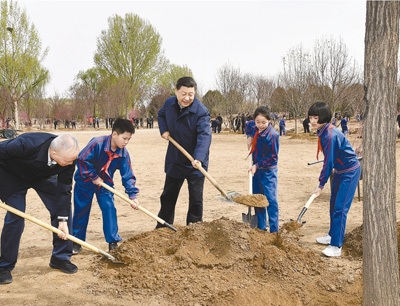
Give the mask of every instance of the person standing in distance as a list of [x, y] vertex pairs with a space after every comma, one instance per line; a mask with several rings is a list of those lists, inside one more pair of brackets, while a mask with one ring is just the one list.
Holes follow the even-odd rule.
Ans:
[[[203, 220], [203, 190], [205, 176], [196, 168], [200, 165], [207, 170], [209, 158], [209, 150], [211, 142], [210, 114], [207, 108], [195, 97], [197, 86], [195, 80], [191, 77], [182, 77], [177, 82], [175, 90], [176, 95], [167, 99], [158, 113], [158, 123], [161, 137], [168, 141], [170, 135], [186, 150], [193, 156], [194, 160], [192, 163], [171, 143], [169, 143], [165, 160], [165, 170], [166, 176], [164, 188], [160, 198], [161, 206], [158, 216], [170, 224], [173, 224], [174, 220], [176, 202], [183, 183], [186, 178], [189, 191], [189, 206], [185, 224], [200, 222]], [[163, 227], [159, 222], [155, 228]]]

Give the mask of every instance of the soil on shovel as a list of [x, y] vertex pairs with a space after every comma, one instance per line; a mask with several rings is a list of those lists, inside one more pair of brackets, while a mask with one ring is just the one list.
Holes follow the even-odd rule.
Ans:
[[233, 201], [241, 204], [253, 207], [266, 207], [270, 204], [264, 194], [253, 194], [251, 195], [244, 195], [233, 197], [232, 198]]
[[96, 294], [109, 294], [115, 301], [128, 295], [136, 302], [150, 305], [317, 305], [345, 305], [360, 305], [362, 293], [360, 271], [349, 270], [342, 262], [326, 258], [311, 251], [307, 251], [300, 247], [296, 238], [284, 231], [279, 235], [253, 229], [242, 223], [223, 218], [210, 222], [205, 222], [179, 227], [176, 233], [166, 228], [161, 228], [132, 237], [115, 250], [112, 254], [130, 264], [117, 268], [102, 259], [96, 266], [96, 272], [103, 281], [96, 284], [88, 284], [87, 291]]
[[303, 224], [299, 222], [295, 221], [291, 221], [283, 224], [280, 230], [283, 231], [285, 231], [289, 233], [291, 232], [295, 232], [302, 227]]

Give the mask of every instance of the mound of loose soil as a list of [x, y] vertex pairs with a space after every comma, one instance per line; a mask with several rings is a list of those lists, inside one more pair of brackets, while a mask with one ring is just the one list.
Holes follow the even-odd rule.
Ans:
[[[346, 233], [343, 244], [343, 250], [345, 255], [351, 256], [355, 258], [362, 258], [363, 254], [363, 226], [361, 225], [349, 233]], [[397, 229], [398, 251], [400, 255], [400, 222], [397, 222]], [[400, 266], [400, 256], [399, 258], [399, 268]]]
[[252, 229], [245, 224], [223, 218], [210, 222], [198, 223], [183, 227], [179, 227], [176, 233], [165, 227], [135, 236], [124, 242], [112, 254], [129, 265], [117, 267], [103, 260], [97, 265], [97, 273], [109, 286], [105, 288], [91, 284], [87, 290], [93, 293], [110, 293], [114, 298], [129, 295], [135, 300], [157, 305], [166, 301], [171, 305], [330, 305], [360, 305], [362, 290], [359, 273], [351, 272], [339, 262], [301, 248], [293, 235], [283, 230], [280, 235]]

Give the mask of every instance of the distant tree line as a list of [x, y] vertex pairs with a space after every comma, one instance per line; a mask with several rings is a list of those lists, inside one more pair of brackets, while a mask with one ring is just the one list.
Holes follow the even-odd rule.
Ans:
[[[174, 94], [174, 85], [178, 78], [186, 75], [195, 77], [189, 67], [176, 65], [170, 62], [164, 55], [161, 36], [151, 24], [137, 15], [129, 13], [124, 16], [115, 15], [108, 18], [108, 28], [98, 35], [93, 67], [84, 71], [79, 71], [68, 91], [62, 95], [55, 93], [53, 97], [45, 97], [44, 89], [50, 80], [49, 72], [42, 64], [48, 52], [47, 48], [42, 50], [39, 34], [29, 20], [25, 11], [21, 11], [15, 2], [2, 1], [0, 23], [0, 125], [4, 125], [6, 118], [13, 118], [17, 128], [20, 121], [30, 123], [33, 117], [40, 126], [52, 119], [85, 122], [90, 117], [110, 118], [134, 116], [138, 118], [155, 117], [166, 98]], [[214, 116], [218, 114], [227, 119], [223, 122], [228, 125], [238, 113], [251, 113], [258, 105], [268, 105], [274, 113], [285, 113], [291, 118], [298, 119], [304, 118], [307, 108], [314, 102], [320, 100], [327, 102], [334, 112], [339, 112], [351, 115], [362, 112], [364, 91], [361, 76], [363, 72], [355, 60], [351, 58], [343, 41], [332, 37], [316, 40], [313, 50], [306, 50], [300, 45], [291, 49], [282, 58], [282, 71], [274, 76], [257, 75], [246, 73], [228, 63], [217, 69], [214, 88], [204, 93], [199, 91], [198, 96]]]

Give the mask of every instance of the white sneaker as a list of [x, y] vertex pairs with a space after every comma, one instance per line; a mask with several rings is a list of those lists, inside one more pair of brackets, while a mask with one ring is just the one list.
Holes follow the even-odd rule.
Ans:
[[331, 241], [331, 237], [328, 233], [328, 235], [324, 235], [326, 236], [316, 238], [317, 243], [325, 245], [330, 245]]
[[341, 256], [341, 248], [339, 247], [329, 245], [326, 249], [322, 251], [323, 254], [328, 257], [337, 257]]

